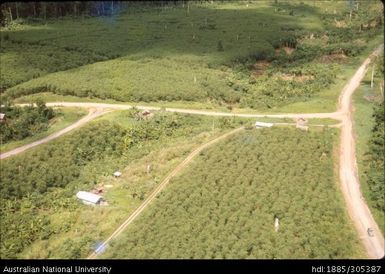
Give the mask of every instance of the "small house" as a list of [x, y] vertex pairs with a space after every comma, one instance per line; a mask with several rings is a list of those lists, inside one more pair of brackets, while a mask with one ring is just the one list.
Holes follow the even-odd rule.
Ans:
[[120, 177], [122, 174], [120, 171], [117, 171], [113, 173], [113, 176], [116, 178]]
[[6, 121], [6, 115], [4, 113], [0, 113], [0, 123], [2, 123]]
[[255, 126], [257, 129], [260, 128], [269, 128], [273, 126], [274, 125], [273, 123], [269, 123], [261, 122], [257, 121], [255, 124]]
[[103, 186], [99, 186], [95, 188], [91, 191], [91, 193], [98, 194], [102, 194], [104, 191], [104, 187]]
[[143, 119], [147, 119], [151, 118], [154, 114], [152, 113], [148, 110], [144, 110], [141, 112], [141, 116]]
[[99, 195], [89, 192], [83, 191], [79, 191], [76, 195], [77, 198], [81, 200], [84, 204], [91, 205], [100, 205], [103, 201], [103, 197]]
[[298, 118], [296, 121], [296, 128], [300, 128], [299, 129], [307, 131], [308, 130], [308, 126], [307, 125], [308, 121], [305, 119], [301, 117], [302, 118]]

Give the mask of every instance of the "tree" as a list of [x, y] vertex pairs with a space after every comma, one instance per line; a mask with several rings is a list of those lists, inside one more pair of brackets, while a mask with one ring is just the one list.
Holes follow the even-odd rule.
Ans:
[[221, 40], [219, 40], [217, 44], [217, 50], [221, 52], [224, 51], [224, 48]]

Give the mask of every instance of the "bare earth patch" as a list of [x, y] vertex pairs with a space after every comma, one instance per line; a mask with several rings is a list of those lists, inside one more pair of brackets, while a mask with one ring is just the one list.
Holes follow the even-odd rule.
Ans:
[[343, 20], [339, 21], [335, 19], [335, 26], [338, 28], [347, 28], [347, 23]]
[[284, 74], [280, 74], [278, 77], [283, 80], [286, 81], [292, 81], [301, 82], [301, 83], [306, 81], [314, 79], [314, 76], [312, 75], [302, 75]]
[[331, 63], [335, 62], [342, 63], [347, 63], [348, 61], [348, 57], [343, 53], [334, 53], [330, 54], [327, 54], [322, 56], [317, 60], [321, 63]]
[[258, 77], [264, 74], [264, 72], [269, 65], [270, 63], [268, 61], [264, 60], [259, 60], [261, 61], [258, 61], [254, 64], [251, 72], [252, 76], [257, 77]]
[[286, 54], [290, 56], [293, 52], [295, 49], [296, 48], [292, 48], [290, 47], [285, 46], [280, 48], [275, 49], [275, 55], [277, 55], [282, 51], [280, 50], [284, 50]]

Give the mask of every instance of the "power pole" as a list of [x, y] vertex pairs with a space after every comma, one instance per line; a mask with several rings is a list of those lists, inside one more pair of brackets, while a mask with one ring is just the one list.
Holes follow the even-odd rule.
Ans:
[[373, 88], [373, 87], [374, 81], [373, 83], [374, 79], [374, 69], [375, 65], [372, 66], [371, 82], [371, 88]]

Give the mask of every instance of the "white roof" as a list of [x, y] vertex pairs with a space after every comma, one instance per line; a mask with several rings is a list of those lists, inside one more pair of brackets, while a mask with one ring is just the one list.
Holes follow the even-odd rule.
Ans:
[[271, 123], [268, 123], [256, 121], [255, 126], [260, 127], [271, 127], [275, 124]]
[[4, 113], [0, 113], [0, 119], [2, 119], [6, 116], [5, 115]]
[[117, 171], [112, 174], [117, 177], [118, 177], [122, 175], [123, 174], [119, 171]]
[[78, 198], [85, 201], [90, 202], [95, 204], [99, 202], [102, 197], [99, 195], [92, 193], [84, 191], [80, 191], [76, 194], [77, 198]]

